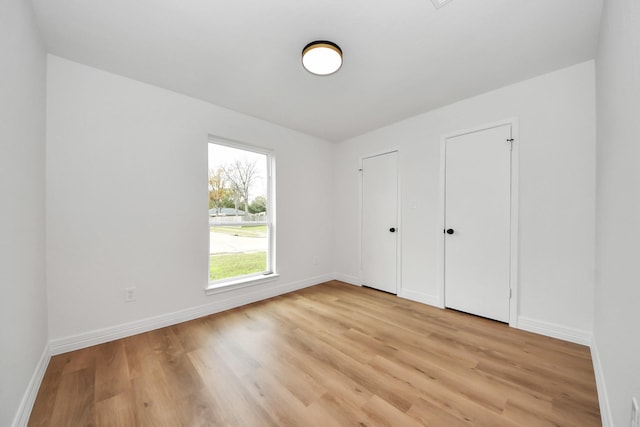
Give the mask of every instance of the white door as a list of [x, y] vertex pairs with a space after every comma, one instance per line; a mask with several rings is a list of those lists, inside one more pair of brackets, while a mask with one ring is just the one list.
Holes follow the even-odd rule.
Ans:
[[451, 308], [504, 322], [509, 322], [510, 274], [511, 145], [511, 124], [448, 138], [445, 142], [445, 231], [445, 305]]
[[398, 196], [397, 151], [386, 154], [365, 158], [362, 163], [362, 255], [363, 285], [396, 294], [397, 290], [397, 210]]

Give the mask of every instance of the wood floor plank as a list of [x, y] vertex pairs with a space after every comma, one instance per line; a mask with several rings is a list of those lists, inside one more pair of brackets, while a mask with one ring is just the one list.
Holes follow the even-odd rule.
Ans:
[[96, 354], [95, 377], [95, 401], [98, 402], [116, 396], [121, 393], [127, 392], [130, 388], [130, 382], [129, 371], [124, 341], [115, 341], [104, 344], [95, 347]]
[[178, 426], [182, 424], [174, 408], [174, 400], [172, 396], [172, 390], [170, 389], [162, 370], [150, 372], [148, 375], [141, 375], [131, 380], [132, 397], [135, 414], [135, 426]]
[[328, 393], [312, 404], [312, 409], [316, 412], [317, 416], [316, 420], [329, 419], [328, 424], [340, 426], [374, 426], [368, 415], [363, 411], [361, 407], [347, 400], [342, 399], [335, 395]]
[[307, 406], [321, 396], [327, 391], [325, 387], [317, 381], [299, 366], [305, 366], [305, 363], [292, 360], [291, 354], [287, 351], [286, 340], [286, 336], [280, 337], [280, 339], [264, 339], [264, 334], [253, 334], [249, 340], [243, 340], [240, 344], [245, 351], [256, 361], [262, 366], [268, 367], [273, 376], [298, 400]]
[[94, 374], [93, 370], [85, 369], [79, 369], [63, 375], [60, 378], [60, 382], [53, 410], [49, 422], [51, 426], [92, 426], [96, 425], [95, 421], [94, 404]]
[[52, 413], [55, 406], [55, 402], [57, 395], [63, 370], [68, 361], [65, 355], [59, 355], [51, 358], [37, 394], [31, 414], [29, 425], [35, 427], [45, 426], [48, 425]]
[[334, 348], [329, 346], [324, 342], [310, 334], [296, 329], [298, 339], [311, 351], [318, 360], [321, 360], [332, 368], [343, 373], [362, 387], [372, 393], [377, 394], [401, 410], [406, 411], [411, 405], [411, 401], [413, 394], [411, 390], [404, 387], [402, 383], [396, 379], [392, 378], [384, 378], [376, 374], [375, 369], [368, 365], [361, 364], [347, 355]]
[[201, 375], [223, 416], [226, 420], [224, 424], [235, 426], [243, 426], [250, 427], [255, 426], [276, 427], [277, 423], [272, 418], [253, 397], [248, 389], [221, 357], [213, 355], [208, 351], [197, 350], [188, 354]]
[[141, 376], [148, 375], [154, 372], [161, 370], [161, 360], [154, 349], [153, 336], [151, 333], [143, 333], [132, 337], [128, 337], [121, 340], [124, 343], [130, 379], [132, 380]]
[[224, 418], [224, 411], [219, 405], [211, 394], [209, 390], [205, 388], [184, 397], [180, 399], [174, 400], [172, 407], [175, 411], [183, 426], [203, 426], [212, 427], [227, 426], [232, 427], [238, 425]]
[[183, 426], [275, 427], [280, 426], [438, 426], [573, 426], [588, 427], [601, 425], [591, 354], [586, 347], [510, 328], [504, 324], [450, 310], [439, 309], [366, 288], [360, 288], [333, 281], [195, 320], [53, 357], [46, 371], [28, 426], [107, 426], [112, 427]]
[[183, 353], [175, 356], [167, 360], [163, 367], [163, 371], [167, 381], [167, 384], [171, 391], [172, 398], [179, 399], [196, 394], [204, 387], [204, 383], [187, 355]]
[[305, 408], [307, 407], [271, 374], [267, 371], [262, 369], [253, 372], [245, 376], [243, 380], [247, 388], [254, 398], [278, 425], [282, 427], [293, 427], [301, 425], [314, 426], [322, 427], [322, 423], [318, 424], [315, 419], [307, 419]]
[[400, 411], [395, 407], [376, 395], [374, 395], [366, 404], [361, 407], [362, 410], [373, 423], [370, 425], [389, 427], [401, 426], [406, 427], [420, 427], [421, 425], [418, 421], [412, 418], [404, 412]]
[[320, 397], [327, 394], [339, 396], [342, 400], [347, 401], [356, 406], [360, 406], [371, 398], [372, 393], [345, 373], [336, 369], [322, 360], [316, 358], [309, 352], [300, 351], [300, 347], [291, 344], [295, 341], [294, 335], [288, 335], [288, 342], [283, 344], [283, 347], [289, 349], [285, 356], [288, 362], [309, 377], [316, 383], [321, 385], [326, 392], [321, 394]]
[[136, 425], [136, 414], [131, 387], [128, 390], [112, 396], [112, 397], [96, 402], [95, 406], [96, 420], [96, 425], [106, 427], [127, 427]]
[[463, 416], [455, 414], [461, 410], [457, 407], [451, 407], [449, 403], [444, 401], [438, 397], [434, 399], [428, 398], [419, 398], [406, 413], [411, 417], [417, 421], [421, 425], [435, 427], [441, 426], [454, 427], [468, 427], [473, 425], [472, 420]]

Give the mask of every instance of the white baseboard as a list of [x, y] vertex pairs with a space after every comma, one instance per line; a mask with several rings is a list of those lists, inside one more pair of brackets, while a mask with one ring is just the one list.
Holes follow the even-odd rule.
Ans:
[[101, 329], [53, 340], [49, 343], [51, 354], [55, 355], [64, 353], [134, 335], [198, 318], [287, 293], [332, 280], [336, 277], [332, 274], [327, 274], [295, 282], [280, 284], [268, 284], [242, 289], [237, 292], [228, 292], [229, 297], [223, 298], [220, 293], [214, 302], [178, 311]]
[[343, 274], [339, 273], [334, 273], [334, 279], [351, 285], [358, 286], [362, 286], [358, 277]]
[[432, 306], [438, 307], [440, 308], [439, 300], [437, 296], [435, 296], [420, 292], [406, 289], [401, 289], [398, 295], [400, 297]]
[[516, 328], [535, 333], [551, 337], [578, 344], [589, 346], [592, 341], [592, 335], [590, 332], [552, 323], [520, 316], [517, 321]]
[[51, 354], [49, 345], [46, 345], [41, 356], [21, 401], [11, 427], [26, 427], [42, 381], [50, 360]]
[[607, 391], [604, 374], [598, 349], [596, 340], [594, 335], [591, 344], [591, 354], [594, 370], [598, 395], [602, 423], [603, 427], [613, 427], [614, 425], [610, 406]]

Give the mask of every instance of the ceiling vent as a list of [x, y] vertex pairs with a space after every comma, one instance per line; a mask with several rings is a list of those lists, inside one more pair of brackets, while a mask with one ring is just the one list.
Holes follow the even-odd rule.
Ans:
[[442, 7], [451, 1], [453, 0], [431, 0], [434, 6], [438, 9]]

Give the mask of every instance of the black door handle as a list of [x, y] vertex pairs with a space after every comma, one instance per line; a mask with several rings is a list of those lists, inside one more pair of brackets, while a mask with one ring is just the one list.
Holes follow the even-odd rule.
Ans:
[[393, 233], [396, 231], [396, 228], [394, 227], [392, 227], [388, 230]]
[[446, 233], [450, 235], [454, 234], [454, 230], [452, 229], [448, 229], [447, 228]]

